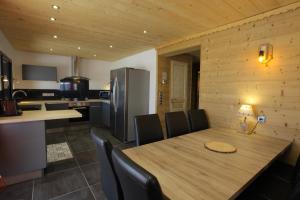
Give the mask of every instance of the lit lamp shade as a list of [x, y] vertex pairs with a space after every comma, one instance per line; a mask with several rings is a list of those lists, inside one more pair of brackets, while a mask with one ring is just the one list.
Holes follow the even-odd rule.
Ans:
[[243, 106], [242, 104], [239, 110], [239, 114], [242, 116], [254, 116], [253, 108], [252, 105], [243, 104]]

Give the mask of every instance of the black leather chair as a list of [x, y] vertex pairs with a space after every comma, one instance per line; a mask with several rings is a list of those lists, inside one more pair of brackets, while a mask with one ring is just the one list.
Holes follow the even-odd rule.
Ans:
[[202, 109], [198, 110], [190, 110], [188, 113], [189, 120], [191, 131], [198, 131], [208, 129], [209, 127], [208, 119], [206, 114], [204, 110]]
[[294, 168], [289, 165], [281, 163], [275, 163], [268, 169], [249, 186], [236, 200], [300, 200], [300, 158], [299, 156], [296, 166]]
[[137, 146], [162, 140], [164, 139], [163, 134], [163, 132], [158, 114], [149, 114], [151, 115], [146, 115], [136, 116], [134, 120], [135, 128], [136, 140], [136, 144]]
[[159, 183], [155, 176], [154, 176], [144, 169], [135, 163], [123, 153], [118, 149], [114, 148], [112, 154], [112, 158], [115, 169], [123, 191], [124, 200], [164, 200], [161, 188]]
[[97, 150], [97, 155], [99, 159], [100, 163], [101, 182], [102, 188], [108, 200], [123, 200], [123, 192], [122, 194], [121, 186], [118, 180], [113, 166], [111, 154], [113, 149], [112, 145], [106, 138], [99, 136], [98, 136], [94, 133], [92, 128], [91, 133], [91, 135], [93, 139], [96, 144]]
[[170, 138], [182, 135], [190, 132], [190, 130], [189, 125], [185, 114], [183, 111], [179, 111], [177, 112], [169, 112], [165, 113], [165, 117], [167, 132], [167, 137]]
[[294, 187], [292, 192], [289, 197], [289, 200], [299, 200], [300, 198], [300, 182], [298, 183], [294, 186]]
[[299, 156], [296, 164], [295, 167], [292, 179], [293, 189], [293, 190], [289, 198], [289, 200], [299, 200], [300, 198], [300, 156]]

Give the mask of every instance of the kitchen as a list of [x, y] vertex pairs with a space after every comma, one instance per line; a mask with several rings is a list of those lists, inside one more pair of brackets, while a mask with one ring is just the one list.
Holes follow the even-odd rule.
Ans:
[[[124, 148], [132, 146], [132, 143], [124, 142], [111, 136], [110, 129], [110, 75], [111, 71], [128, 66], [150, 72], [151, 82], [156, 80], [152, 78], [155, 73], [154, 62], [145, 60], [144, 57], [150, 57], [155, 58], [155, 51], [151, 50], [113, 62], [82, 58], [73, 56], [61, 56], [50, 54], [32, 53], [15, 50], [10, 44], [4, 35], [0, 32], [1, 45], [5, 44], [1, 49], [3, 57], [10, 61], [7, 67], [12, 71], [12, 75], [7, 74], [5, 70], [1, 70], [2, 77], [7, 76], [11, 81], [2, 80], [1, 91], [3, 101], [9, 94], [19, 104], [12, 111], [4, 113], [2, 108], [1, 125], [1, 164], [1, 174], [4, 179], [6, 186], [27, 183], [26, 181], [41, 177], [54, 176], [58, 172], [64, 173], [66, 169], [82, 168], [85, 177], [92, 173], [94, 178], [89, 178], [88, 186], [99, 188], [99, 170], [95, 153], [95, 147], [89, 135], [89, 130], [93, 127], [101, 133], [110, 137], [114, 144]], [[70, 91], [69, 85], [78, 86], [72, 83], [78, 82], [77, 75], [81, 78], [81, 86], [79, 91]], [[49, 198], [42, 196], [48, 188], [39, 188], [36, 195], [42, 194], [41, 198]], [[148, 105], [146, 111], [153, 109], [153, 101]], [[10, 136], [4, 134], [13, 132], [17, 135], [8, 134]], [[155, 88], [151, 85], [152, 95]], [[74, 190], [67, 187], [66, 191]], [[6, 115], [20, 115], [18, 116], [4, 116]], [[15, 130], [15, 123], [19, 129]], [[54, 192], [50, 197], [58, 194]], [[54, 108], [56, 111], [47, 111]], [[58, 109], [65, 106], [64, 110]], [[10, 87], [5, 86], [8, 82]], [[25, 144], [21, 141], [27, 140]]]
[[[138, 100], [138, 96], [144, 99], [140, 102], [145, 102], [143, 110], [128, 114], [130, 115], [143, 114], [148, 113], [149, 78], [149, 74], [146, 70], [126, 69], [112, 70], [111, 82], [120, 80], [112, 85], [110, 90], [89, 90], [89, 78], [78, 76], [78, 66], [79, 58], [70, 56], [72, 76], [66, 77], [59, 81], [60, 90], [48, 89], [13, 89], [11, 60], [2, 53], [1, 66], [2, 85], [1, 110], [1, 143], [2, 151], [1, 157], [5, 159], [0, 162], [5, 163], [1, 167], [2, 172], [5, 177], [6, 184], [10, 185], [30, 179], [41, 177], [48, 163], [53, 161], [52, 157], [56, 157], [58, 162], [65, 158], [57, 156], [62, 153], [66, 153], [52, 148], [53, 144], [45, 148], [45, 135], [62, 132], [69, 128], [74, 128], [78, 126], [89, 128], [94, 127], [110, 128], [110, 120], [120, 123], [121, 119], [114, 120], [114, 116], [110, 116], [110, 100], [119, 101], [119, 99], [115, 100], [116, 96], [123, 95], [119, 90], [138, 91], [137, 87], [131, 89], [122, 82], [122, 76], [116, 73], [131, 74], [130, 79], [141, 83], [144, 81], [146, 84], [139, 92], [131, 95], [127, 94], [125, 98], [134, 98]], [[22, 81], [56, 81], [57, 77], [56, 67], [49, 67], [30, 65], [22, 65]], [[124, 143], [132, 142], [135, 138], [124, 138], [127, 132], [122, 135], [113, 135], [120, 141]], [[13, 146], [9, 147], [5, 145], [8, 141], [18, 145], [18, 150]], [[117, 90], [116, 93], [112, 98], [110, 96], [111, 92]], [[22, 141], [29, 141], [25, 144], [21, 145]], [[123, 131], [119, 130], [112, 132], [120, 133]], [[67, 146], [69, 157], [71, 153]], [[121, 124], [115, 127], [124, 127]], [[128, 81], [129, 77], [123, 77]], [[130, 132], [134, 132], [132, 126]], [[61, 146], [62, 142], [56, 145]], [[29, 162], [32, 166], [27, 166]], [[13, 137], [12, 132], [16, 133]], [[16, 159], [20, 157], [24, 159]], [[34, 140], [30, 141], [32, 137]]]

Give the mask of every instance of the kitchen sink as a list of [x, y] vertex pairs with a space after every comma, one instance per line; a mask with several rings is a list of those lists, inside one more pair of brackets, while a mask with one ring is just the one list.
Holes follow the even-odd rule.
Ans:
[[40, 104], [27, 104], [29, 105], [25, 104], [18, 105], [18, 107], [23, 111], [39, 110], [41, 110], [42, 105]]

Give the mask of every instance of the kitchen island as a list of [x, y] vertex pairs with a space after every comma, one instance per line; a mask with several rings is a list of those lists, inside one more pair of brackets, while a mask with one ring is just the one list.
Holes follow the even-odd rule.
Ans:
[[0, 173], [5, 179], [7, 184], [11, 184], [43, 176], [43, 169], [46, 168], [47, 161], [47, 157], [45, 135], [46, 132], [45, 127], [45, 120], [52, 120], [74, 118], [80, 118], [81, 114], [75, 110], [60, 110], [54, 111], [38, 110], [36, 111], [23, 111], [23, 114], [19, 116], [0, 117]]
[[[18, 103], [18, 104], [21, 109], [35, 106], [39, 108], [40, 110], [45, 111], [46, 111], [46, 104], [56, 104], [59, 108], [59, 104], [68, 104], [69, 109], [74, 109], [81, 113], [83, 118], [70, 120], [71, 122], [82, 121], [86, 121], [93, 125], [97, 127], [110, 127], [110, 100], [108, 99], [100, 99], [74, 100], [65, 100], [61, 99], [63, 100], [25, 100]], [[52, 129], [56, 127], [51, 125], [47, 124], [47, 129]]]

